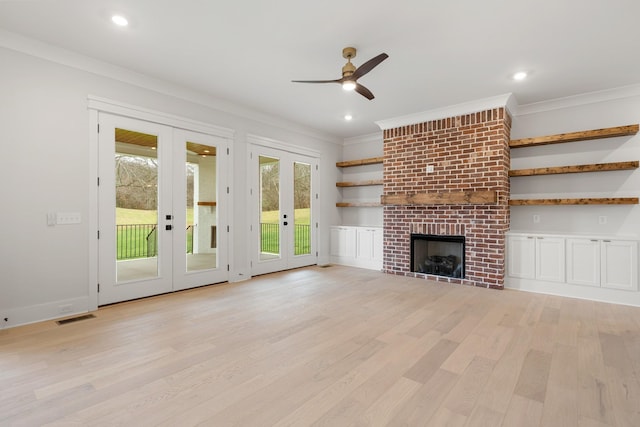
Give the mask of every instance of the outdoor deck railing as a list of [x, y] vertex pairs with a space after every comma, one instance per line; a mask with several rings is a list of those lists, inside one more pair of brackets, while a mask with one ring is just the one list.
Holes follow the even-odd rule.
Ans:
[[[280, 242], [279, 223], [261, 223], [261, 252], [265, 253], [280, 254]], [[307, 224], [295, 224], [294, 235], [294, 243], [295, 247], [294, 252], [295, 255], [307, 254], [310, 253], [310, 237], [311, 227]]]
[[[157, 256], [157, 224], [127, 224], [116, 226], [117, 240], [117, 260], [122, 260]], [[280, 223], [261, 223], [261, 252], [276, 254], [280, 253]], [[310, 254], [311, 227], [307, 224], [295, 224], [294, 233], [294, 255]], [[186, 229], [186, 253], [193, 253], [194, 232], [197, 225], [189, 225]]]
[[[124, 225], [116, 225], [117, 241], [117, 260], [122, 260], [139, 258], [152, 257], [157, 255], [157, 224], [126, 224]], [[193, 253], [193, 244], [195, 225], [189, 225], [186, 229], [186, 253]]]

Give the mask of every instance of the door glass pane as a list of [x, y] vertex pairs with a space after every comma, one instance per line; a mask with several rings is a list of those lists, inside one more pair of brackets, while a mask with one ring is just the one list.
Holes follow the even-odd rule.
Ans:
[[157, 154], [158, 142], [157, 136], [116, 128], [115, 133], [116, 145], [115, 155], [116, 233], [116, 277], [118, 282], [158, 277], [158, 158]]
[[280, 160], [275, 158], [260, 156], [259, 161], [260, 193], [259, 197], [260, 209], [260, 260], [266, 260], [280, 257]]
[[187, 153], [186, 170], [187, 181], [186, 218], [186, 271], [194, 271], [217, 268], [217, 260], [218, 236], [217, 229], [217, 186], [216, 175], [217, 171], [216, 164], [217, 159], [216, 147], [198, 144], [193, 142], [186, 142]]
[[311, 165], [309, 164], [294, 162], [293, 166], [294, 168], [293, 174], [294, 178], [293, 188], [294, 196], [294, 255], [307, 255], [311, 253], [311, 220], [310, 216], [311, 198]]

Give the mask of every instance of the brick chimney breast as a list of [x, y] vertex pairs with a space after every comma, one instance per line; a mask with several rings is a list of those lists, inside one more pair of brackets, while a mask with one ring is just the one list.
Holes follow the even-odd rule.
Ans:
[[[510, 212], [508, 203], [510, 194], [509, 177], [510, 160], [509, 147], [511, 118], [504, 107], [384, 130], [383, 196], [395, 196], [426, 195], [430, 201], [430, 195], [446, 201], [421, 204], [385, 204], [383, 216], [384, 234], [384, 255], [383, 270], [388, 273], [427, 278], [434, 280], [503, 289], [505, 270], [505, 233], [509, 230]], [[461, 235], [466, 236], [466, 274], [463, 280], [410, 272], [410, 237], [412, 233], [422, 234]], [[468, 196], [481, 193], [495, 193], [495, 201], [479, 203], [451, 204], [446, 202], [447, 196], [463, 192]]]

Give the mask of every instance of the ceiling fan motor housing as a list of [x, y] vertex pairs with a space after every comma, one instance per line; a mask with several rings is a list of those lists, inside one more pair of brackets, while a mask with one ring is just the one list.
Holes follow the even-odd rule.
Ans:
[[351, 62], [351, 59], [356, 56], [356, 49], [352, 47], [345, 47], [342, 53], [343, 57], [349, 61], [342, 67], [342, 77], [349, 77], [355, 72], [356, 68]]

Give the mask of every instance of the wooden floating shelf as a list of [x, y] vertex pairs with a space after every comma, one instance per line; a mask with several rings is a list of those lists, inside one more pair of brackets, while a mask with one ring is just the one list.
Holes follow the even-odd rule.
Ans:
[[366, 186], [383, 185], [383, 180], [367, 180], [369, 181], [349, 182], [337, 182], [336, 185], [338, 187], [351, 187]]
[[412, 194], [390, 195], [382, 195], [381, 200], [383, 205], [453, 205], [476, 204], [495, 204], [497, 201], [497, 195], [496, 191], [458, 191], [460, 192], [438, 193], [426, 193]]
[[639, 132], [639, 124], [631, 125], [584, 131], [552, 135], [539, 137], [519, 139], [510, 141], [509, 147], [513, 148], [519, 148], [571, 142], [598, 139], [634, 135]]
[[197, 202], [197, 205], [200, 206], [216, 206], [217, 204], [217, 202]]
[[639, 165], [639, 161], [630, 161], [626, 162], [618, 162], [612, 163], [592, 164], [568, 166], [553, 167], [513, 170], [509, 171], [509, 176], [513, 177], [522, 176], [548, 175], [557, 174], [583, 173], [586, 172], [597, 172], [638, 169]]
[[336, 202], [336, 207], [380, 207], [383, 205], [377, 202], [338, 202], [337, 204]]
[[361, 159], [348, 161], [337, 162], [336, 165], [338, 167], [349, 167], [366, 165], [375, 164], [379, 164], [383, 163], [383, 157], [376, 157], [372, 158]]
[[515, 206], [542, 205], [618, 205], [639, 204], [639, 198], [578, 198], [576, 199], [524, 199], [510, 200], [508, 205]]

